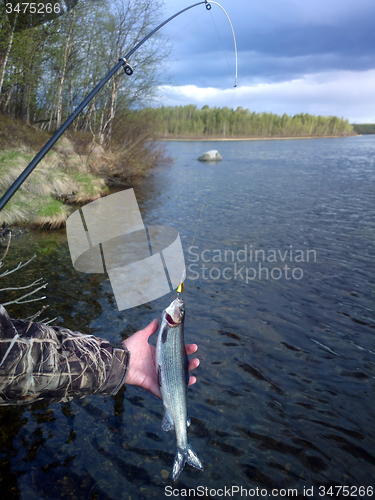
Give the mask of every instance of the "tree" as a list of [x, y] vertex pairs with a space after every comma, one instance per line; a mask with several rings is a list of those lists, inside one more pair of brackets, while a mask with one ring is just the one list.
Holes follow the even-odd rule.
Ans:
[[13, 22], [12, 23], [3, 11], [1, 17], [1, 25], [0, 52], [0, 73], [0, 100], [2, 97], [2, 90], [4, 79], [5, 72], [9, 56], [10, 51], [12, 46], [14, 34], [16, 26], [18, 13], [14, 16]]
[[[32, 16], [22, 18], [22, 29], [18, 29], [19, 17], [1, 16], [0, 44], [2, 48], [0, 59], [0, 79], [3, 99], [2, 112], [27, 121], [40, 123], [41, 127], [53, 130], [59, 127], [64, 119], [82, 100], [103, 77], [110, 68], [159, 23], [162, 0], [103, 0], [99, 2], [67, 0], [61, 4], [65, 9], [65, 15], [54, 19], [36, 19]], [[119, 109], [131, 108], [149, 100], [155, 91], [155, 87], [161, 80], [161, 66], [168, 52], [168, 45], [156, 34], [139, 49], [130, 62], [136, 69], [132, 77], [125, 77], [123, 72], [117, 73], [73, 125], [77, 129], [89, 129], [103, 147], [109, 147], [113, 129], [114, 120]]]
[[150, 117], [155, 120], [158, 134], [165, 137], [182, 135], [187, 136], [219, 136], [223, 135], [235, 137], [278, 137], [324, 135], [353, 135], [353, 129], [347, 120], [341, 118], [316, 116], [302, 113], [292, 117], [285, 114], [281, 116], [273, 113], [256, 113], [240, 107], [235, 110], [227, 108], [210, 108], [206, 105], [199, 110], [195, 106], [190, 105], [182, 107], [162, 107], [148, 110]]

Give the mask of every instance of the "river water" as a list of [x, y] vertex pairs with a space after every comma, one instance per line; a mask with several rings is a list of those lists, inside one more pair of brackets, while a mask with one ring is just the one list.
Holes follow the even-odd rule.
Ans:
[[[205, 469], [203, 473], [187, 465], [176, 483], [170, 479], [175, 450], [175, 436], [161, 431], [162, 403], [144, 390], [128, 386], [115, 397], [93, 396], [72, 403], [0, 408], [0, 465], [2, 498], [13, 499], [126, 499], [163, 498], [175, 487], [174, 496], [198, 495], [202, 498], [219, 498], [221, 494], [235, 493], [236, 486], [255, 498], [342, 498], [347, 495], [371, 499], [375, 475], [374, 404], [375, 352], [373, 311], [375, 179], [375, 136], [330, 139], [202, 142], [171, 142], [164, 144], [174, 163], [156, 169], [134, 189], [145, 224], [172, 226], [179, 231], [189, 265], [184, 296], [186, 307], [185, 338], [199, 345], [200, 366], [196, 371], [198, 382], [188, 390], [188, 406], [192, 423], [187, 434]], [[115, 343], [148, 324], [174, 298], [172, 294], [128, 311], [118, 312], [108, 277], [101, 275], [82, 275], [72, 268], [64, 229], [52, 232], [34, 231], [13, 242], [8, 264], [37, 253], [37, 257], [18, 277], [23, 284], [42, 276], [50, 283], [47, 289], [48, 318], [57, 317], [56, 324], [104, 337]], [[199, 163], [196, 158], [209, 149], [218, 149], [224, 160], [215, 164]], [[12, 317], [26, 317], [38, 309], [37, 304], [8, 307]]]

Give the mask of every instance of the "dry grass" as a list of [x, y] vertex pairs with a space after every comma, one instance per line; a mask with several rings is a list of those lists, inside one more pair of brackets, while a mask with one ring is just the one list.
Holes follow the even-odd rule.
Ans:
[[8, 116], [0, 115], [0, 150], [12, 149], [17, 148], [21, 145], [31, 151], [35, 150], [37, 151], [42, 148], [45, 143], [49, 140], [50, 135], [42, 131], [36, 125], [27, 125]]
[[105, 151], [107, 155], [107, 161], [100, 164], [95, 171], [106, 179], [107, 186], [120, 186], [132, 184], [132, 182], [145, 176], [150, 169], [162, 163], [165, 164], [172, 160], [166, 156], [164, 148], [155, 142], [154, 126], [146, 114], [133, 113], [126, 110], [119, 111], [115, 119], [111, 142], [111, 148]]

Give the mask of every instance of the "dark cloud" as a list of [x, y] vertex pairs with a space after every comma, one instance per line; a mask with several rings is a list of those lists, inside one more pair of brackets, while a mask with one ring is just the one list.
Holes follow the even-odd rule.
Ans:
[[[239, 84], [259, 81], [274, 82], [293, 79], [309, 73], [337, 70], [366, 71], [375, 68], [375, 30], [373, 25], [375, 17], [375, 0], [336, 0], [311, 2], [306, 0], [263, 0], [259, 2], [247, 0], [220, 0], [231, 18], [236, 33], [239, 61]], [[172, 81], [180, 85], [212, 86], [224, 88], [231, 84], [234, 67], [234, 54], [232, 34], [226, 17], [217, 6], [213, 4], [211, 12], [207, 12], [204, 6], [197, 6], [170, 23], [164, 30], [164, 35], [171, 38], [174, 48], [172, 56], [175, 60], [169, 70]], [[187, 6], [185, 1], [167, 0], [166, 3], [168, 14]], [[231, 68], [229, 72], [228, 61]]]
[[268, 33], [261, 32], [244, 37], [242, 33], [238, 41], [242, 51], [251, 50], [265, 54], [281, 57], [291, 57], [314, 54], [318, 54], [335, 53], [339, 55], [347, 55], [349, 58], [366, 55], [373, 56], [375, 45], [375, 33], [373, 20], [364, 19], [354, 24], [348, 22], [339, 26], [316, 25], [304, 26], [294, 26], [290, 28], [283, 26], [273, 32], [272, 36]]

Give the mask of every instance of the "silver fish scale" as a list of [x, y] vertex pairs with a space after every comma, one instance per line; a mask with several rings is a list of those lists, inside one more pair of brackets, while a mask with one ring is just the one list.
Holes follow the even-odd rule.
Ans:
[[186, 361], [183, 332], [181, 326], [171, 328], [165, 325], [168, 330], [167, 339], [160, 352], [161, 355], [159, 363], [161, 367], [161, 390], [165, 409], [167, 409], [175, 425], [176, 437], [178, 446], [185, 448], [187, 443], [187, 407], [186, 384], [186, 378], [185, 374], [186, 368]]

